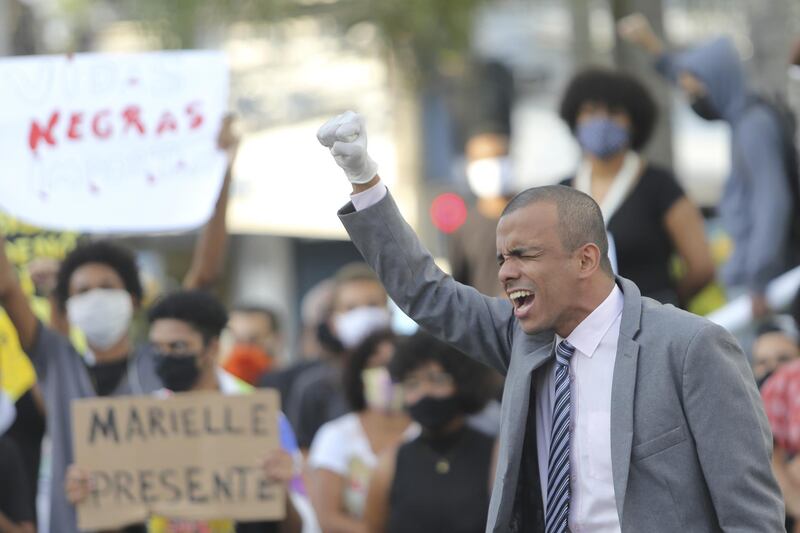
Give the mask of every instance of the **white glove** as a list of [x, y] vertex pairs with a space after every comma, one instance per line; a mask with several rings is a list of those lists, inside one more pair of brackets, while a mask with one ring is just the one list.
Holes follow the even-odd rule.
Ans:
[[353, 184], [361, 184], [368, 183], [377, 173], [377, 165], [369, 156], [367, 152], [367, 135], [363, 119], [360, 115], [352, 111], [348, 111], [324, 123], [316, 135], [320, 143], [329, 148], [336, 162], [344, 171], [349, 181]]

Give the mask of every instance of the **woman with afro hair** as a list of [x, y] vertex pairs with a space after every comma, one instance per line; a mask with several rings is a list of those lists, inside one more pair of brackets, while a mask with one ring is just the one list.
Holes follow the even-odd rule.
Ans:
[[[570, 82], [561, 101], [560, 114], [573, 133], [582, 150], [582, 160], [575, 175], [561, 183], [576, 188], [590, 195], [600, 205], [610, 238], [610, 254], [616, 273], [635, 282], [644, 295], [666, 303], [683, 306], [714, 278], [714, 266], [705, 236], [703, 219], [698, 209], [687, 197], [671, 171], [648, 162], [641, 154], [652, 134], [657, 118], [657, 106], [645, 86], [633, 76], [610, 69], [590, 68], [578, 73]], [[681, 261], [681, 274], [675, 279], [672, 259], [676, 255]]]

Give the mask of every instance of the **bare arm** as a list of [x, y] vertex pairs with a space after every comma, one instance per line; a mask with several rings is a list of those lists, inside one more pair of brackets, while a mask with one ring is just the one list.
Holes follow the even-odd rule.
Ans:
[[20, 285], [15, 271], [7, 257], [5, 250], [5, 236], [0, 233], [0, 303], [6, 311], [16, 330], [23, 350], [28, 353], [33, 346], [36, 336], [38, 321], [33, 312], [29, 302]]
[[301, 533], [303, 526], [303, 521], [293, 504], [290, 495], [287, 491], [286, 500], [286, 516], [281, 524], [280, 529], [281, 533]]
[[184, 288], [191, 289], [206, 288], [214, 284], [220, 276], [223, 266], [228, 235], [226, 221], [229, 193], [232, 177], [232, 171], [238, 148], [239, 140], [233, 131], [233, 117], [229, 116], [224, 119], [218, 142], [220, 148], [228, 151], [228, 164], [223, 182], [214, 212], [199, 236], [194, 250], [191, 266], [184, 279], [183, 284]]
[[371, 478], [365, 508], [365, 520], [368, 533], [384, 533], [389, 514], [389, 496], [395, 473], [397, 449], [393, 447], [380, 455], [378, 464]]
[[491, 494], [493, 487], [496, 474], [497, 465], [498, 461], [499, 449], [499, 438], [495, 442], [492, 452], [490, 467], [489, 478], [488, 482], [489, 484], [489, 493]]
[[317, 515], [321, 529], [326, 533], [367, 533], [367, 529], [364, 523], [347, 515], [342, 507], [343, 495], [345, 481], [342, 476], [332, 471], [322, 468], [318, 468], [312, 471], [312, 483], [310, 493], [312, 503]]
[[281, 523], [279, 528], [282, 533], [301, 533], [303, 524], [302, 519], [294, 506], [292, 502], [290, 484], [294, 476], [294, 459], [289, 453], [282, 449], [277, 449], [269, 451], [265, 456], [263, 464], [264, 474], [266, 478], [283, 485], [285, 491], [286, 509], [285, 517]]
[[709, 246], [706, 238], [703, 219], [699, 209], [685, 196], [675, 202], [666, 213], [664, 221], [667, 231], [685, 267], [685, 275], [679, 280], [678, 292], [681, 303], [686, 303], [709, 283], [713, 280], [715, 269]]
[[7, 516], [0, 512], [0, 533], [35, 533], [34, 525], [30, 522], [13, 523]]
[[618, 23], [618, 33], [624, 40], [639, 47], [656, 58], [665, 52], [665, 46], [663, 42], [656, 34], [647, 18], [640, 13], [635, 13], [621, 19]]

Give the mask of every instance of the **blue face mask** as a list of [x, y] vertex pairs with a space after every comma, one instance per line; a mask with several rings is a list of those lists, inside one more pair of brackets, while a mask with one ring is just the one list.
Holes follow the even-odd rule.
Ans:
[[625, 149], [629, 144], [629, 134], [627, 130], [609, 118], [602, 117], [589, 120], [578, 126], [576, 134], [577, 139], [583, 150], [601, 159], [607, 159]]

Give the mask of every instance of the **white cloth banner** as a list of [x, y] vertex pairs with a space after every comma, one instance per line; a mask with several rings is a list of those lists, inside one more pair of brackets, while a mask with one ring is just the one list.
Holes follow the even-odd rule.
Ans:
[[210, 218], [221, 185], [226, 164], [225, 153], [217, 148], [216, 140], [228, 101], [228, 72], [224, 56], [221, 52], [190, 51], [131, 54], [90, 54], [5, 58], [0, 63], [0, 208], [18, 218], [41, 227], [103, 233], [168, 231], [195, 228]]

